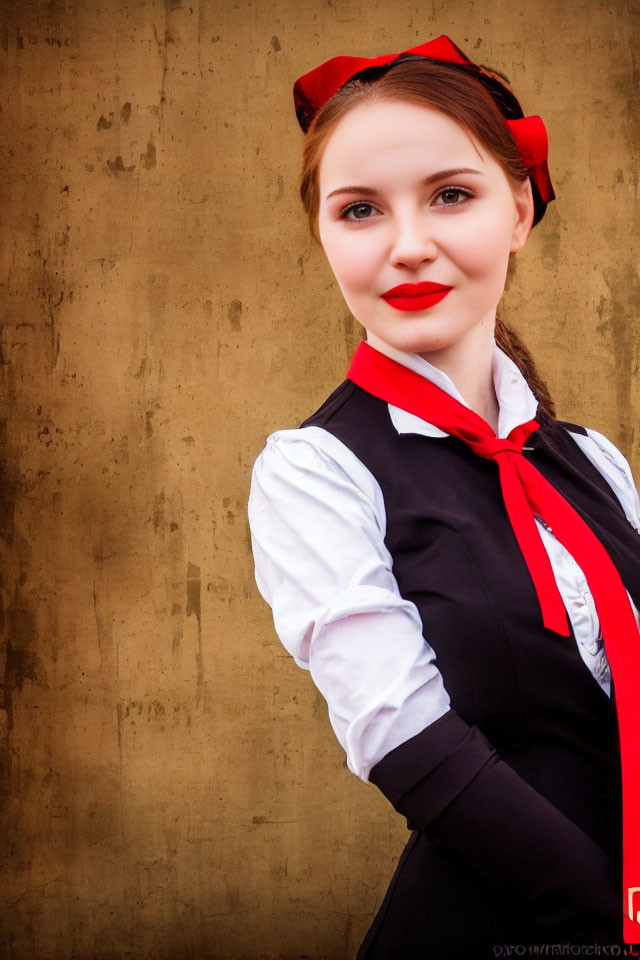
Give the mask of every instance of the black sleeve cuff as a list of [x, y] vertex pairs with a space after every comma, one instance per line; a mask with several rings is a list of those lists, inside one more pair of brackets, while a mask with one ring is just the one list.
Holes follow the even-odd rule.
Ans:
[[[444, 809], [496, 753], [487, 739], [477, 727], [468, 725], [455, 710], [451, 709], [418, 734], [390, 752], [371, 771], [369, 780], [379, 788], [396, 809], [408, 816], [411, 811], [406, 808], [418, 805], [420, 826], [424, 826]], [[422, 788], [414, 789], [422, 783]]]

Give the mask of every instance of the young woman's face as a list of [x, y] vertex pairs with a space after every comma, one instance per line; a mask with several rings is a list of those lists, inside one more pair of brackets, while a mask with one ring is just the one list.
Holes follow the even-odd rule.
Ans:
[[[503, 293], [510, 253], [522, 248], [532, 224], [533, 204], [529, 179], [514, 193], [500, 165], [458, 123], [431, 108], [400, 102], [359, 105], [341, 119], [326, 144], [319, 168], [320, 201], [318, 226], [321, 243], [349, 308], [360, 323], [388, 343], [402, 350], [423, 354], [449, 349], [469, 337], [493, 336], [496, 307]], [[443, 297], [443, 291], [393, 290], [399, 286], [426, 283], [449, 289]]]

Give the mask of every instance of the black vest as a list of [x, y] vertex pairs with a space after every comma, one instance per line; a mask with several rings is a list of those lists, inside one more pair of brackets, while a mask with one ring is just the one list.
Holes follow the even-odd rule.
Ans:
[[[574, 636], [562, 637], [544, 628], [535, 590], [504, 507], [497, 463], [478, 456], [459, 438], [397, 433], [385, 402], [346, 379], [301, 426], [319, 425], [342, 441], [374, 475], [383, 493], [387, 525], [385, 539], [401, 595], [416, 605], [453, 707], [467, 723], [477, 725], [507, 763], [595, 840], [615, 861], [621, 858], [621, 810], [619, 749], [615, 705], [599, 685], [580, 656]], [[571, 437], [571, 432], [586, 434], [584, 428], [569, 423], [545, 423], [526, 441], [524, 454], [580, 514], [607, 549], [635, 603], [640, 609], [640, 540], [608, 483]]]

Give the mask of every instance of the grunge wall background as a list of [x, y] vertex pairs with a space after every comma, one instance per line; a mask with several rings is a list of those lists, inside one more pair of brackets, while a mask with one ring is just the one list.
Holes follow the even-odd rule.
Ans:
[[552, 388], [560, 416], [599, 429], [621, 446], [639, 477], [638, 170], [639, 5], [637, 1], [431, 0], [190, 0], [4, 0], [0, 6], [1, 210], [2, 547], [0, 956], [11, 960], [349, 958], [368, 927], [407, 833], [382, 796], [346, 771], [320, 696], [282, 648], [254, 583], [246, 511], [251, 465], [272, 429], [298, 425], [341, 380], [360, 333], [309, 234], [296, 193], [301, 139], [292, 108], [292, 81], [325, 58], [341, 53], [380, 54], [447, 33], [476, 59], [505, 71], [527, 112], [543, 114], [550, 136], [550, 166], [558, 198], [523, 250], [505, 300], [504, 315], [524, 334]]

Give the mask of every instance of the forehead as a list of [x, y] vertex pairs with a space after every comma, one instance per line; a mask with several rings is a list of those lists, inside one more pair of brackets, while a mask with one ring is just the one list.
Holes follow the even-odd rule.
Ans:
[[319, 168], [320, 185], [330, 190], [335, 179], [361, 183], [366, 176], [374, 177], [382, 173], [388, 174], [392, 170], [399, 175], [420, 163], [422, 176], [432, 169], [469, 166], [487, 170], [496, 165], [494, 160], [466, 129], [453, 119], [429, 107], [403, 102], [382, 102], [359, 105], [351, 110], [339, 121], [326, 142]]

